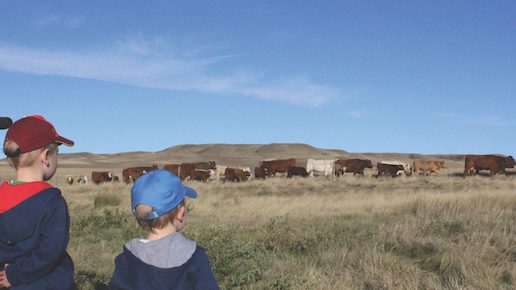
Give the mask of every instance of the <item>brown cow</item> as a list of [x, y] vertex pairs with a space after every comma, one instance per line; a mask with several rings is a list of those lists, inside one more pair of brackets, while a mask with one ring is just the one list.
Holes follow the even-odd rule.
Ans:
[[126, 183], [135, 182], [138, 178], [147, 173], [158, 169], [158, 165], [154, 165], [151, 167], [133, 167], [124, 169], [122, 172], [123, 181]]
[[432, 173], [437, 173], [439, 169], [443, 168], [447, 168], [446, 162], [444, 161], [440, 161], [420, 160], [417, 160], [413, 161], [413, 169], [416, 175], [419, 175], [419, 171], [423, 171], [424, 175], [428, 175]]
[[403, 165], [385, 164], [381, 163], [377, 163], [377, 168], [378, 172], [376, 177], [378, 178], [380, 176], [384, 175], [388, 175], [392, 177], [394, 177], [398, 176], [399, 171], [404, 171], [404, 169]]
[[288, 168], [291, 167], [295, 167], [296, 165], [296, 160], [292, 158], [290, 159], [278, 160], [274, 160], [262, 161], [261, 166], [264, 170], [266, 176], [273, 176], [277, 173], [288, 172]]
[[179, 173], [178, 178], [179, 176], [181, 180], [185, 180], [189, 178], [192, 179], [193, 171], [201, 169], [202, 170], [216, 170], [216, 165], [215, 161], [210, 161], [208, 162], [184, 163], [181, 163], [179, 169]]
[[305, 177], [309, 176], [309, 174], [304, 167], [297, 167], [293, 166], [295, 167], [289, 167], [288, 169], [287, 178], [290, 178], [294, 176], [298, 176]]
[[261, 166], [259, 167], [255, 167], [255, 178], [258, 179], [265, 179], [266, 173], [265, 175], [265, 170]]
[[505, 173], [505, 168], [514, 168], [515, 164], [515, 159], [511, 156], [505, 157], [494, 155], [465, 155], [465, 169], [464, 174], [468, 174], [473, 175], [474, 173], [478, 174], [480, 170], [489, 170], [491, 175], [494, 175], [498, 173]]
[[241, 169], [237, 168], [232, 168], [228, 167], [225, 171], [225, 176], [224, 181], [238, 182], [242, 182], [247, 181], [247, 180], [250, 175], [250, 173]]
[[165, 164], [163, 167], [163, 169], [168, 171], [174, 174], [174, 175], [179, 176], [180, 166], [179, 164]]
[[200, 169], [196, 169], [192, 171], [191, 170], [190, 176], [191, 180], [205, 182], [207, 182], [211, 176], [210, 171], [214, 169], [206, 170]]
[[113, 180], [113, 176], [111, 172], [109, 171], [105, 171], [101, 172], [93, 171], [91, 175], [91, 179], [93, 183], [97, 184], [97, 185], [104, 182], [110, 182]]
[[343, 159], [339, 159], [335, 161], [335, 175], [340, 176], [340, 175], [344, 175], [345, 172], [353, 172], [353, 175], [359, 174], [363, 176], [364, 174], [364, 169], [367, 168], [371, 168], [373, 167], [371, 161], [366, 159], [367, 160], [359, 159], [349, 159], [341, 160]]

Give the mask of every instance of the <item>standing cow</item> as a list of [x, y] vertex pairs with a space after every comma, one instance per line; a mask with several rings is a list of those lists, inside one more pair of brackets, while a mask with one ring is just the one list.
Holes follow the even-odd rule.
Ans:
[[287, 178], [291, 178], [295, 176], [305, 177], [309, 176], [309, 174], [304, 167], [289, 167], [288, 170]]
[[296, 160], [292, 158], [291, 159], [277, 160], [272, 160], [262, 161], [261, 166], [261, 167], [264, 171], [266, 176], [273, 176], [277, 173], [286, 173], [288, 172], [288, 168], [291, 167], [296, 166]]
[[247, 181], [247, 180], [250, 175], [250, 173], [243, 170], [239, 168], [235, 168], [228, 167], [225, 171], [225, 176], [224, 181], [237, 182], [242, 182]]
[[464, 174], [468, 174], [473, 175], [474, 173], [478, 174], [480, 170], [489, 170], [491, 175], [494, 175], [498, 173], [505, 173], [505, 168], [514, 168], [515, 164], [515, 159], [511, 156], [505, 157], [494, 155], [465, 155], [465, 169]]
[[373, 168], [372, 164], [370, 160], [354, 159], [346, 159], [344, 160], [340, 159], [335, 161], [335, 175], [337, 176], [344, 175], [345, 172], [352, 172], [354, 176], [355, 175], [358, 174], [364, 176], [364, 169], [367, 168]]
[[404, 167], [402, 165], [396, 164], [391, 164], [377, 163], [377, 177], [385, 175], [393, 177], [397, 177], [398, 176], [404, 171]]
[[96, 171], [93, 171], [91, 175], [91, 178], [92, 182], [98, 185], [98, 184], [106, 182], [110, 182], [113, 180], [113, 176], [111, 172], [112, 171], [104, 171], [100, 172]]
[[266, 175], [264, 168], [261, 166], [257, 167], [255, 167], [255, 179], [265, 179]]
[[147, 173], [158, 169], [158, 165], [154, 165], [151, 167], [134, 167], [123, 169], [122, 173], [123, 181], [126, 183], [135, 182], [138, 178]]
[[332, 176], [334, 175], [335, 165], [335, 160], [315, 159], [308, 159], [307, 162], [306, 169], [307, 171], [310, 175], [312, 177], [316, 175]]
[[396, 165], [400, 165], [404, 168], [401, 171], [407, 176], [413, 175], [412, 174], [412, 169], [410, 164], [406, 162], [400, 161], [382, 161], [379, 163], [385, 164]]
[[444, 161], [438, 161], [420, 160], [416, 160], [414, 161], [413, 162], [413, 169], [416, 176], [418, 176], [420, 171], [421, 171], [426, 175], [428, 175], [432, 173], [436, 173], [442, 168], [447, 168], [446, 162]]

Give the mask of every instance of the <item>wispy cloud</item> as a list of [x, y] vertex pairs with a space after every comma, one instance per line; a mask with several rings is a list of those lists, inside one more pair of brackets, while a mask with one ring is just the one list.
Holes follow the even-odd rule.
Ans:
[[[332, 99], [340, 96], [340, 91], [336, 88], [326, 84], [316, 83], [303, 76], [288, 76], [279, 81], [271, 81], [266, 74], [228, 67], [226, 60], [234, 56], [223, 55], [212, 57], [187, 56], [181, 53], [172, 54], [166, 53], [160, 40], [154, 41], [148, 41], [138, 36], [117, 43], [107, 48], [96, 48], [92, 51], [41, 50], [9, 45], [0, 45], [0, 69], [38, 75], [53, 75], [101, 80], [131, 85], [172, 90], [189, 91], [220, 95], [238, 95], [263, 99], [280, 101], [298, 105], [318, 106]], [[221, 70], [230, 73], [219, 73]]]
[[434, 114], [434, 117], [448, 119], [454, 123], [458, 124], [467, 125], [483, 126], [490, 127], [512, 126], [515, 123], [511, 120], [502, 116], [498, 116], [487, 114], [482, 114], [475, 116], [468, 116], [461, 114], [453, 112], [440, 112]]
[[348, 111], [346, 114], [350, 117], [354, 119], [367, 119], [365, 118], [369, 117], [369, 113], [365, 111]]
[[44, 27], [56, 25], [59, 26], [59, 25], [64, 26], [70, 28], [76, 28], [80, 27], [83, 23], [85, 18], [80, 16], [76, 17], [64, 17], [56, 15], [46, 15], [48, 16], [44, 16], [37, 19], [33, 22], [35, 26], [40, 27]]

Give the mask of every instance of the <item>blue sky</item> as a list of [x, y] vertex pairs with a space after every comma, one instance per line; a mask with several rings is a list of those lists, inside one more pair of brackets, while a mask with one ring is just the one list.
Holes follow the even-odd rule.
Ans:
[[52, 122], [60, 134], [75, 141], [77, 146], [62, 149], [64, 153], [76, 152], [111, 153], [133, 151], [157, 151], [179, 144], [227, 143], [234, 144], [303, 143], [322, 148], [332, 148], [355, 152], [455, 153], [489, 153], [516, 154], [516, 1], [1, 1], [0, 6], [0, 84], [1, 114], [17, 119], [25, 115], [41, 114]]

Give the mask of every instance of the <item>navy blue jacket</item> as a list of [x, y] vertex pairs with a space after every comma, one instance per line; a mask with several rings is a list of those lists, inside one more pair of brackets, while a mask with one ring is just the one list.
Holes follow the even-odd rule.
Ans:
[[186, 263], [178, 267], [168, 268], [160, 268], [144, 263], [130, 251], [125, 246], [123, 252], [115, 258], [115, 270], [110, 283], [108, 289], [113, 290], [117, 290], [122, 289], [127, 290], [131, 289], [138, 290], [160, 290], [177, 289], [186, 290], [195, 289], [204, 290], [219, 289], [217, 282], [214, 277], [210, 266], [209, 259], [202, 247], [197, 246], [193, 255]]
[[[7, 211], [0, 212], [0, 265], [9, 264], [6, 269], [7, 278], [12, 286], [11, 290], [47, 289], [58, 290], [68, 290], [73, 288], [73, 263], [66, 251], [69, 238], [69, 216], [66, 203], [58, 188], [47, 188], [21, 201], [9, 206]], [[12, 185], [5, 183], [0, 186], [0, 203], [5, 209], [5, 205], [12, 201], [19, 189], [30, 188], [30, 184]]]

